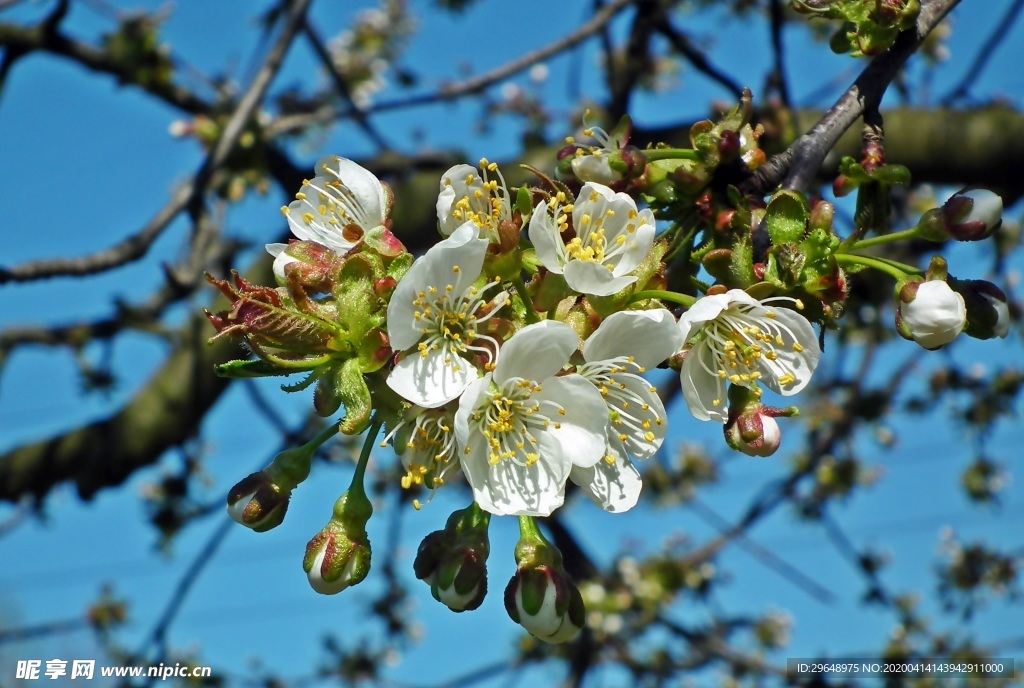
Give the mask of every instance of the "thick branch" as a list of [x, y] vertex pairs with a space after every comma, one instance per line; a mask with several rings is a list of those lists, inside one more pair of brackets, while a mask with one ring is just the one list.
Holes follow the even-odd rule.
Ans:
[[888, 86], [910, 56], [916, 52], [929, 34], [960, 0], [934, 0], [922, 3], [916, 31], [902, 34], [890, 50], [874, 58], [861, 74], [822, 119], [783, 153], [769, 160], [756, 174], [748, 188], [764, 191], [776, 187], [782, 180], [785, 188], [801, 190], [809, 189], [827, 155], [847, 130], [854, 124], [864, 111], [866, 104], [877, 106]]
[[[115, 59], [106, 51], [86, 43], [77, 41], [58, 31], [47, 31], [42, 27], [25, 27], [9, 23], [0, 23], [0, 45], [22, 53], [41, 51], [67, 58], [93, 71], [114, 76], [121, 83], [131, 82], [129, 66]], [[173, 83], [154, 82], [146, 85], [146, 90], [176, 108], [194, 114], [209, 113], [213, 106], [185, 88]]]

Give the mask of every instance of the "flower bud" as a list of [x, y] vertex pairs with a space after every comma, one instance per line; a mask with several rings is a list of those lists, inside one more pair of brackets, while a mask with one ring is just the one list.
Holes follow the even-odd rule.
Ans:
[[234, 521], [258, 532], [264, 532], [280, 525], [285, 516], [292, 490], [308, 477], [313, 455], [317, 448], [332, 434], [329, 429], [305, 445], [280, 452], [266, 468], [245, 478], [229, 491], [227, 499], [228, 513]]
[[292, 241], [288, 244], [267, 244], [267, 250], [274, 256], [273, 271], [277, 281], [281, 286], [289, 283], [288, 275], [294, 272], [297, 283], [307, 290], [316, 293], [330, 293], [334, 276], [339, 266], [339, 256], [331, 249], [315, 241]]
[[915, 281], [907, 282], [899, 289], [896, 316], [896, 327], [901, 336], [914, 341], [926, 349], [936, 349], [950, 342], [963, 330], [966, 323], [967, 315], [964, 297], [952, 290], [945, 281], [938, 279], [924, 281]]
[[504, 598], [506, 610], [511, 618], [522, 626], [533, 636], [548, 643], [564, 643], [576, 637], [585, 623], [585, 607], [580, 592], [571, 579], [562, 569], [546, 565], [520, 567], [506, 588]]
[[988, 189], [975, 189], [957, 193], [944, 204], [943, 209], [949, 233], [952, 237], [960, 241], [972, 241], [987, 238], [1001, 225], [1003, 205], [1001, 197]]
[[320, 594], [336, 594], [364, 580], [369, 571], [371, 563], [371, 548], [365, 525], [372, 513], [372, 508], [364, 493], [349, 490], [334, 505], [334, 515], [325, 527], [308, 542], [303, 562], [303, 568], [313, 589]]
[[991, 191], [984, 189], [975, 189], [959, 192], [950, 197], [942, 207], [926, 211], [918, 224], [920, 236], [932, 241], [943, 241], [950, 239], [961, 241], [975, 241], [987, 238], [1001, 226], [1003, 205], [1001, 197]]
[[558, 549], [546, 541], [531, 517], [520, 517], [520, 539], [515, 549], [515, 555], [518, 567], [516, 573], [507, 586], [504, 595], [505, 610], [515, 622], [521, 625], [533, 636], [548, 643], [563, 643], [577, 637], [585, 622], [585, 607], [580, 592], [563, 567], [561, 554]]
[[278, 526], [284, 520], [291, 494], [291, 488], [284, 489], [271, 478], [265, 470], [250, 475], [238, 483], [229, 491], [227, 499], [227, 510], [233, 520], [257, 532], [264, 532]]
[[454, 512], [449, 518], [445, 530], [432, 532], [422, 541], [414, 563], [414, 571], [417, 577], [430, 585], [433, 597], [456, 612], [476, 609], [480, 606], [487, 592], [486, 563], [489, 553], [489, 542], [487, 532], [490, 516], [474, 503], [466, 509]]
[[798, 410], [794, 407], [783, 409], [767, 407], [760, 403], [759, 398], [754, 391], [739, 385], [731, 385], [729, 391], [729, 417], [723, 428], [726, 442], [731, 448], [750, 456], [767, 457], [775, 453], [781, 444], [781, 431], [775, 417], [791, 417], [798, 414]]
[[979, 339], [989, 339], [994, 337], [1005, 338], [1008, 334], [1010, 323], [1010, 315], [1006, 296], [1002, 290], [990, 282], [983, 280], [958, 280], [951, 277], [950, 282], [952, 289], [964, 298], [967, 315], [967, 321], [964, 331], [967, 335]]

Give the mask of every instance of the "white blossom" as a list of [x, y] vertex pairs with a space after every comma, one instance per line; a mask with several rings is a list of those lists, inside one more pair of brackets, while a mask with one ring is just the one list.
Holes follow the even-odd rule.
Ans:
[[[335, 156], [321, 158], [315, 167], [316, 175], [313, 180], [304, 180], [301, 189], [295, 196], [296, 200], [281, 209], [293, 234], [300, 240], [317, 242], [340, 254], [344, 254], [358, 243], [366, 232], [384, 224], [388, 208], [388, 194], [383, 184], [370, 172], [353, 161]], [[296, 259], [287, 254], [287, 243], [266, 244], [266, 250], [275, 257], [273, 269], [277, 278], [284, 281], [284, 266]]]
[[479, 169], [463, 164], [453, 166], [442, 175], [436, 209], [440, 233], [446, 237], [466, 222], [472, 222], [479, 230], [480, 236], [492, 243], [498, 243], [501, 223], [512, 221], [511, 198], [497, 164], [481, 159]]
[[576, 371], [593, 384], [605, 401], [609, 422], [606, 432], [605, 456], [590, 468], [574, 467], [569, 478], [582, 488], [596, 504], [611, 512], [623, 512], [633, 507], [638, 499], [641, 487], [640, 475], [629, 458], [646, 459], [652, 457], [662, 445], [667, 429], [665, 409], [656, 389], [639, 374], [662, 362], [681, 347], [682, 342], [674, 317], [665, 309], [641, 311], [620, 311], [609, 316], [585, 342], [582, 351], [585, 363]]
[[462, 396], [454, 423], [464, 472], [479, 506], [492, 514], [546, 516], [563, 504], [565, 483], [573, 466], [592, 467], [604, 455], [607, 412], [601, 396], [590, 382], [576, 374], [558, 376], [580, 344], [578, 336], [566, 323], [544, 321], [523, 328], [504, 344], [494, 371], [471, 383]]
[[391, 347], [397, 351], [408, 351], [399, 361], [387, 379], [387, 384], [404, 398], [422, 407], [438, 407], [458, 397], [479, 374], [476, 360], [481, 358], [484, 366], [493, 362], [498, 345], [495, 340], [481, 331], [483, 325], [508, 299], [507, 292], [500, 292], [488, 302], [486, 293], [499, 285], [495, 281], [479, 287], [475, 284], [480, 276], [488, 242], [478, 237], [475, 225], [467, 222], [417, 260], [396, 287], [388, 307], [387, 324]]
[[778, 394], [789, 396], [802, 390], [810, 380], [822, 352], [810, 322], [796, 311], [786, 308], [773, 308], [768, 304], [796, 300], [785, 297], [776, 297], [758, 301], [742, 290], [734, 289], [725, 293], [702, 297], [680, 317], [679, 327], [684, 345], [681, 384], [684, 397], [692, 414], [700, 420], [715, 420], [724, 423], [729, 419], [726, 398], [727, 383], [759, 390], [759, 382]]
[[575, 202], [570, 204], [561, 192], [548, 201], [538, 204], [531, 218], [528, 233], [539, 260], [551, 272], [563, 274], [568, 285], [580, 293], [602, 296], [614, 294], [635, 282], [637, 278], [630, 275], [641, 263], [650, 251], [654, 241], [655, 223], [653, 213], [648, 209], [638, 210], [632, 198], [623, 193], [616, 193], [602, 184], [586, 183]]

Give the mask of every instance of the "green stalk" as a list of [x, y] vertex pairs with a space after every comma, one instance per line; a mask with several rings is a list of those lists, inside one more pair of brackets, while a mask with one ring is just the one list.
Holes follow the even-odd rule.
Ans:
[[657, 299], [674, 303], [687, 307], [691, 307], [696, 301], [697, 297], [681, 294], [674, 292], [659, 290], [646, 290], [634, 293], [630, 298], [630, 303], [650, 299]]
[[362, 448], [349, 492], [363, 500], [368, 501], [363, 484], [366, 467], [373, 447], [380, 429], [383, 424], [383, 420], [376, 416], [371, 422]]
[[897, 281], [903, 280], [910, 274], [919, 272], [915, 268], [884, 259], [852, 254], [835, 254], [835, 258], [838, 263], [842, 265], [863, 265], [883, 272], [891, 276]]
[[660, 148], [655, 149], [648, 149], [642, 151], [645, 158], [649, 161], [677, 159], [692, 160], [700, 160], [700, 155], [696, 150], [690, 149]]
[[849, 247], [850, 250], [858, 250], [894, 242], [919, 238], [919, 227], [915, 226], [905, 230], [861, 240], [856, 242]]
[[536, 323], [541, 321], [541, 319], [536, 311], [528, 294], [526, 286], [521, 276], [516, 276], [511, 281], [523, 304], [526, 312], [526, 318], [529, 324]]

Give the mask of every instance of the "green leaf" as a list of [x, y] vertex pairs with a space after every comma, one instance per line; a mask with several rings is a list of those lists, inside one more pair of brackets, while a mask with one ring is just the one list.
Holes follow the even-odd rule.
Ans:
[[789, 191], [781, 191], [770, 201], [766, 210], [765, 218], [772, 244], [776, 246], [789, 243], [797, 243], [802, 239], [806, 230], [809, 212], [806, 201], [802, 195]]
[[221, 377], [236, 379], [259, 378], [263, 377], [288, 375], [297, 371], [293, 369], [285, 369], [265, 361], [256, 359], [257, 360], [233, 360], [223, 364], [216, 365], [214, 369], [216, 374]]
[[345, 419], [338, 425], [343, 434], [353, 435], [360, 433], [369, 425], [372, 409], [372, 402], [370, 393], [357, 359], [349, 359], [342, 364], [335, 377], [336, 381], [336, 390], [345, 409]]

